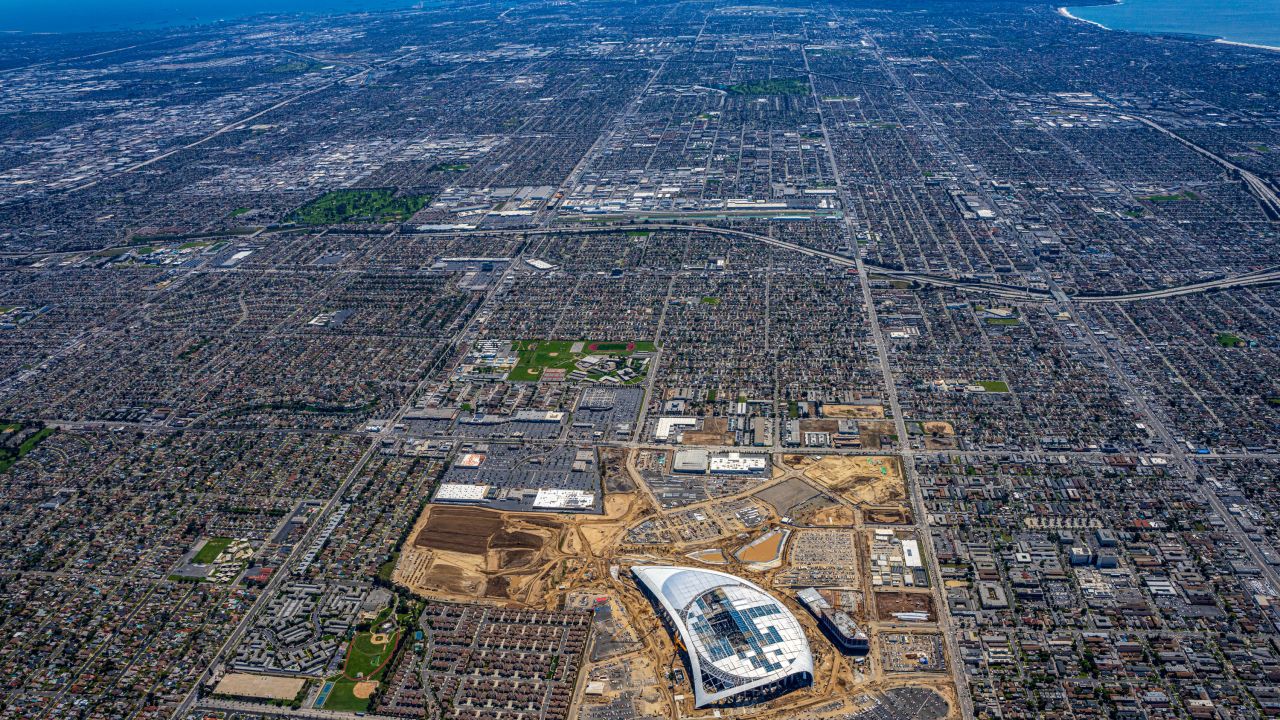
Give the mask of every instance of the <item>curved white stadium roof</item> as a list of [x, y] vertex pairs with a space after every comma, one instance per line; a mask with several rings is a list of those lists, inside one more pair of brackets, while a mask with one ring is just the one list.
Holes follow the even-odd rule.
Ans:
[[696, 706], [701, 707], [761, 688], [805, 684], [812, 680], [813, 658], [801, 624], [787, 608], [755, 584], [733, 575], [712, 570], [673, 566], [639, 566], [631, 569], [635, 577], [663, 607], [687, 648], [692, 672]]

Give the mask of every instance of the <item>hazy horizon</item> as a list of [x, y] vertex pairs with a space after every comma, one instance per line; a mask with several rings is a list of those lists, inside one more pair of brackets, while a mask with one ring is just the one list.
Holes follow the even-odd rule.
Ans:
[[15, 0], [0, 0], [0, 32], [34, 34], [125, 31], [208, 24], [261, 15], [286, 14], [325, 14], [406, 8], [420, 4], [420, 0], [266, 0], [226, 0], [216, 3], [200, 3], [183, 0], [126, 0], [116, 3], [106, 3], [99, 0], [59, 0], [55, 2], [34, 4]]

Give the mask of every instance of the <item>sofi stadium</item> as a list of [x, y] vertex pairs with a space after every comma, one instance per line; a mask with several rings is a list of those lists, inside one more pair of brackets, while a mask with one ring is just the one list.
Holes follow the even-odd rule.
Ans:
[[797, 618], [783, 605], [755, 584], [724, 572], [674, 566], [638, 566], [631, 569], [640, 586], [663, 611], [670, 626], [684, 644], [697, 706], [753, 704], [812, 683], [813, 659], [805, 634]]

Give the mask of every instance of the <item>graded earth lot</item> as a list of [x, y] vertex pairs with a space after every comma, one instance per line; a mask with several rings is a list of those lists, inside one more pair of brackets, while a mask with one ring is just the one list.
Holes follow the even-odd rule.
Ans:
[[215, 689], [215, 693], [238, 697], [250, 697], [274, 700], [292, 700], [304, 686], [305, 679], [241, 673], [229, 673], [219, 682]]
[[520, 591], [543, 570], [543, 562], [551, 554], [548, 548], [558, 547], [565, 526], [553, 517], [509, 514], [481, 508], [440, 505], [431, 505], [426, 508], [411, 534], [412, 541], [403, 551], [393, 577], [414, 591], [426, 595], [507, 598]]
[[[556, 515], [540, 513], [512, 513], [471, 506], [428, 504], [415, 522], [390, 578], [418, 595], [446, 599], [483, 599], [547, 608], [554, 607], [565, 580], [593, 570], [593, 558], [611, 555], [622, 533], [639, 510], [636, 493], [612, 493], [605, 498], [603, 515]], [[615, 473], [624, 469], [614, 466]]]
[[874, 593], [874, 601], [878, 620], [891, 622], [900, 619], [894, 617], [894, 613], [925, 613], [929, 616], [926, 620], [933, 620], [933, 605], [931, 593], [923, 592], [885, 592], [879, 591]]
[[889, 456], [824, 456], [819, 460], [814, 460], [812, 456], [798, 455], [789, 455], [784, 459], [789, 466], [802, 469], [805, 477], [841, 495], [857, 505], [880, 505], [905, 499], [905, 488], [899, 459]]

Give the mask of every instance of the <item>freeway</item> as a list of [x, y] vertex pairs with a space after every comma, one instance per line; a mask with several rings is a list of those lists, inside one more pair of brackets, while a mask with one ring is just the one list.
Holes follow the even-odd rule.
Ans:
[[1280, 220], [1280, 198], [1268, 183], [1253, 173], [1235, 164], [1215, 153], [1189, 140], [1148, 118], [1132, 114], [1138, 121], [1187, 147], [1238, 176], [1259, 202], [1266, 215], [1273, 221]]
[[[543, 234], [593, 234], [640, 229], [649, 230], [669, 230], [695, 232], [749, 240], [789, 250], [812, 257], [818, 257], [847, 268], [857, 268], [859, 261], [847, 256], [747, 231], [696, 224], [652, 222], [628, 222], [585, 227], [564, 227], [487, 230], [456, 230], [420, 231], [426, 234], [458, 235]], [[1039, 301], [1051, 299], [1048, 291], [977, 280], [970, 280], [895, 269], [869, 264], [864, 265], [872, 274], [888, 276], [929, 284], [983, 292], [1013, 299]]]
[[1280, 283], [1280, 266], [1272, 266], [1247, 273], [1186, 285], [1167, 288], [1108, 295], [1082, 295], [1070, 296], [1073, 302], [1084, 304], [1113, 303], [1122, 303], [1153, 299], [1166, 298], [1230, 288], [1263, 285]]
[[[748, 239], [813, 257], [818, 257], [844, 267], [856, 268], [858, 263], [851, 257], [747, 231], [692, 223], [656, 222], [638, 220], [579, 227], [561, 226], [486, 230], [480, 229], [462, 229], [418, 230], [413, 234], [452, 235], [490, 235], [591, 234], [641, 229], [648, 230], [677, 230]], [[1118, 293], [1066, 295], [1073, 301], [1084, 304], [1123, 303], [1201, 293], [1209, 291], [1280, 283], [1280, 264], [1221, 278], [1175, 286]], [[870, 275], [904, 280], [925, 285], [948, 287], [964, 292], [981, 292], [1008, 300], [1028, 302], [1046, 302], [1054, 299], [1054, 294], [1047, 289], [1019, 286], [968, 278], [961, 278], [916, 271], [903, 270], [863, 262]], [[53, 258], [79, 255], [87, 250], [40, 252], [0, 253], [0, 257], [31, 258]], [[334, 270], [255, 270], [255, 272], [317, 274]], [[192, 272], [239, 272], [236, 268], [199, 269]]]
[[[641, 229], [695, 232], [750, 240], [793, 251], [807, 256], [821, 258], [845, 267], [857, 268], [860, 260], [843, 255], [747, 231], [699, 224], [636, 221], [580, 227], [558, 227], [482, 230], [462, 230], [458, 229], [417, 231], [422, 234], [457, 235], [477, 235], [592, 234]], [[1122, 293], [1090, 295], [1066, 295], [1071, 301], [1088, 304], [1122, 303], [1200, 293], [1214, 290], [1280, 283], [1280, 266], [1273, 266], [1241, 274], [1179, 286]], [[913, 271], [900, 270], [863, 262], [868, 274], [911, 281], [922, 284], [952, 288], [962, 291], [980, 292], [1010, 300], [1037, 302], [1046, 302], [1055, 298], [1048, 289], [1024, 287], [974, 279], [958, 278]]]
[[[1139, 122], [1161, 133], [1228, 170], [1242, 181], [1249, 192], [1255, 196], [1264, 212], [1271, 221], [1280, 221], [1280, 194], [1274, 184], [1182, 136], [1149, 118], [1121, 107], [1109, 108], [1092, 106], [1087, 108], [1088, 112], [1106, 114]], [[1078, 112], [1084, 108], [1078, 105], [1051, 101], [1041, 97], [1031, 97], [992, 88], [990, 93], [958, 92], [912, 86], [911, 92], [963, 98], [987, 102], [997, 99], [1013, 102], [1029, 102], [1052, 107], [1058, 107]], [[905, 89], [899, 84], [885, 84], [868, 82], [863, 78], [854, 78], [813, 72], [807, 68], [791, 67], [790, 69], [841, 82], [858, 84], [901, 92]]]

